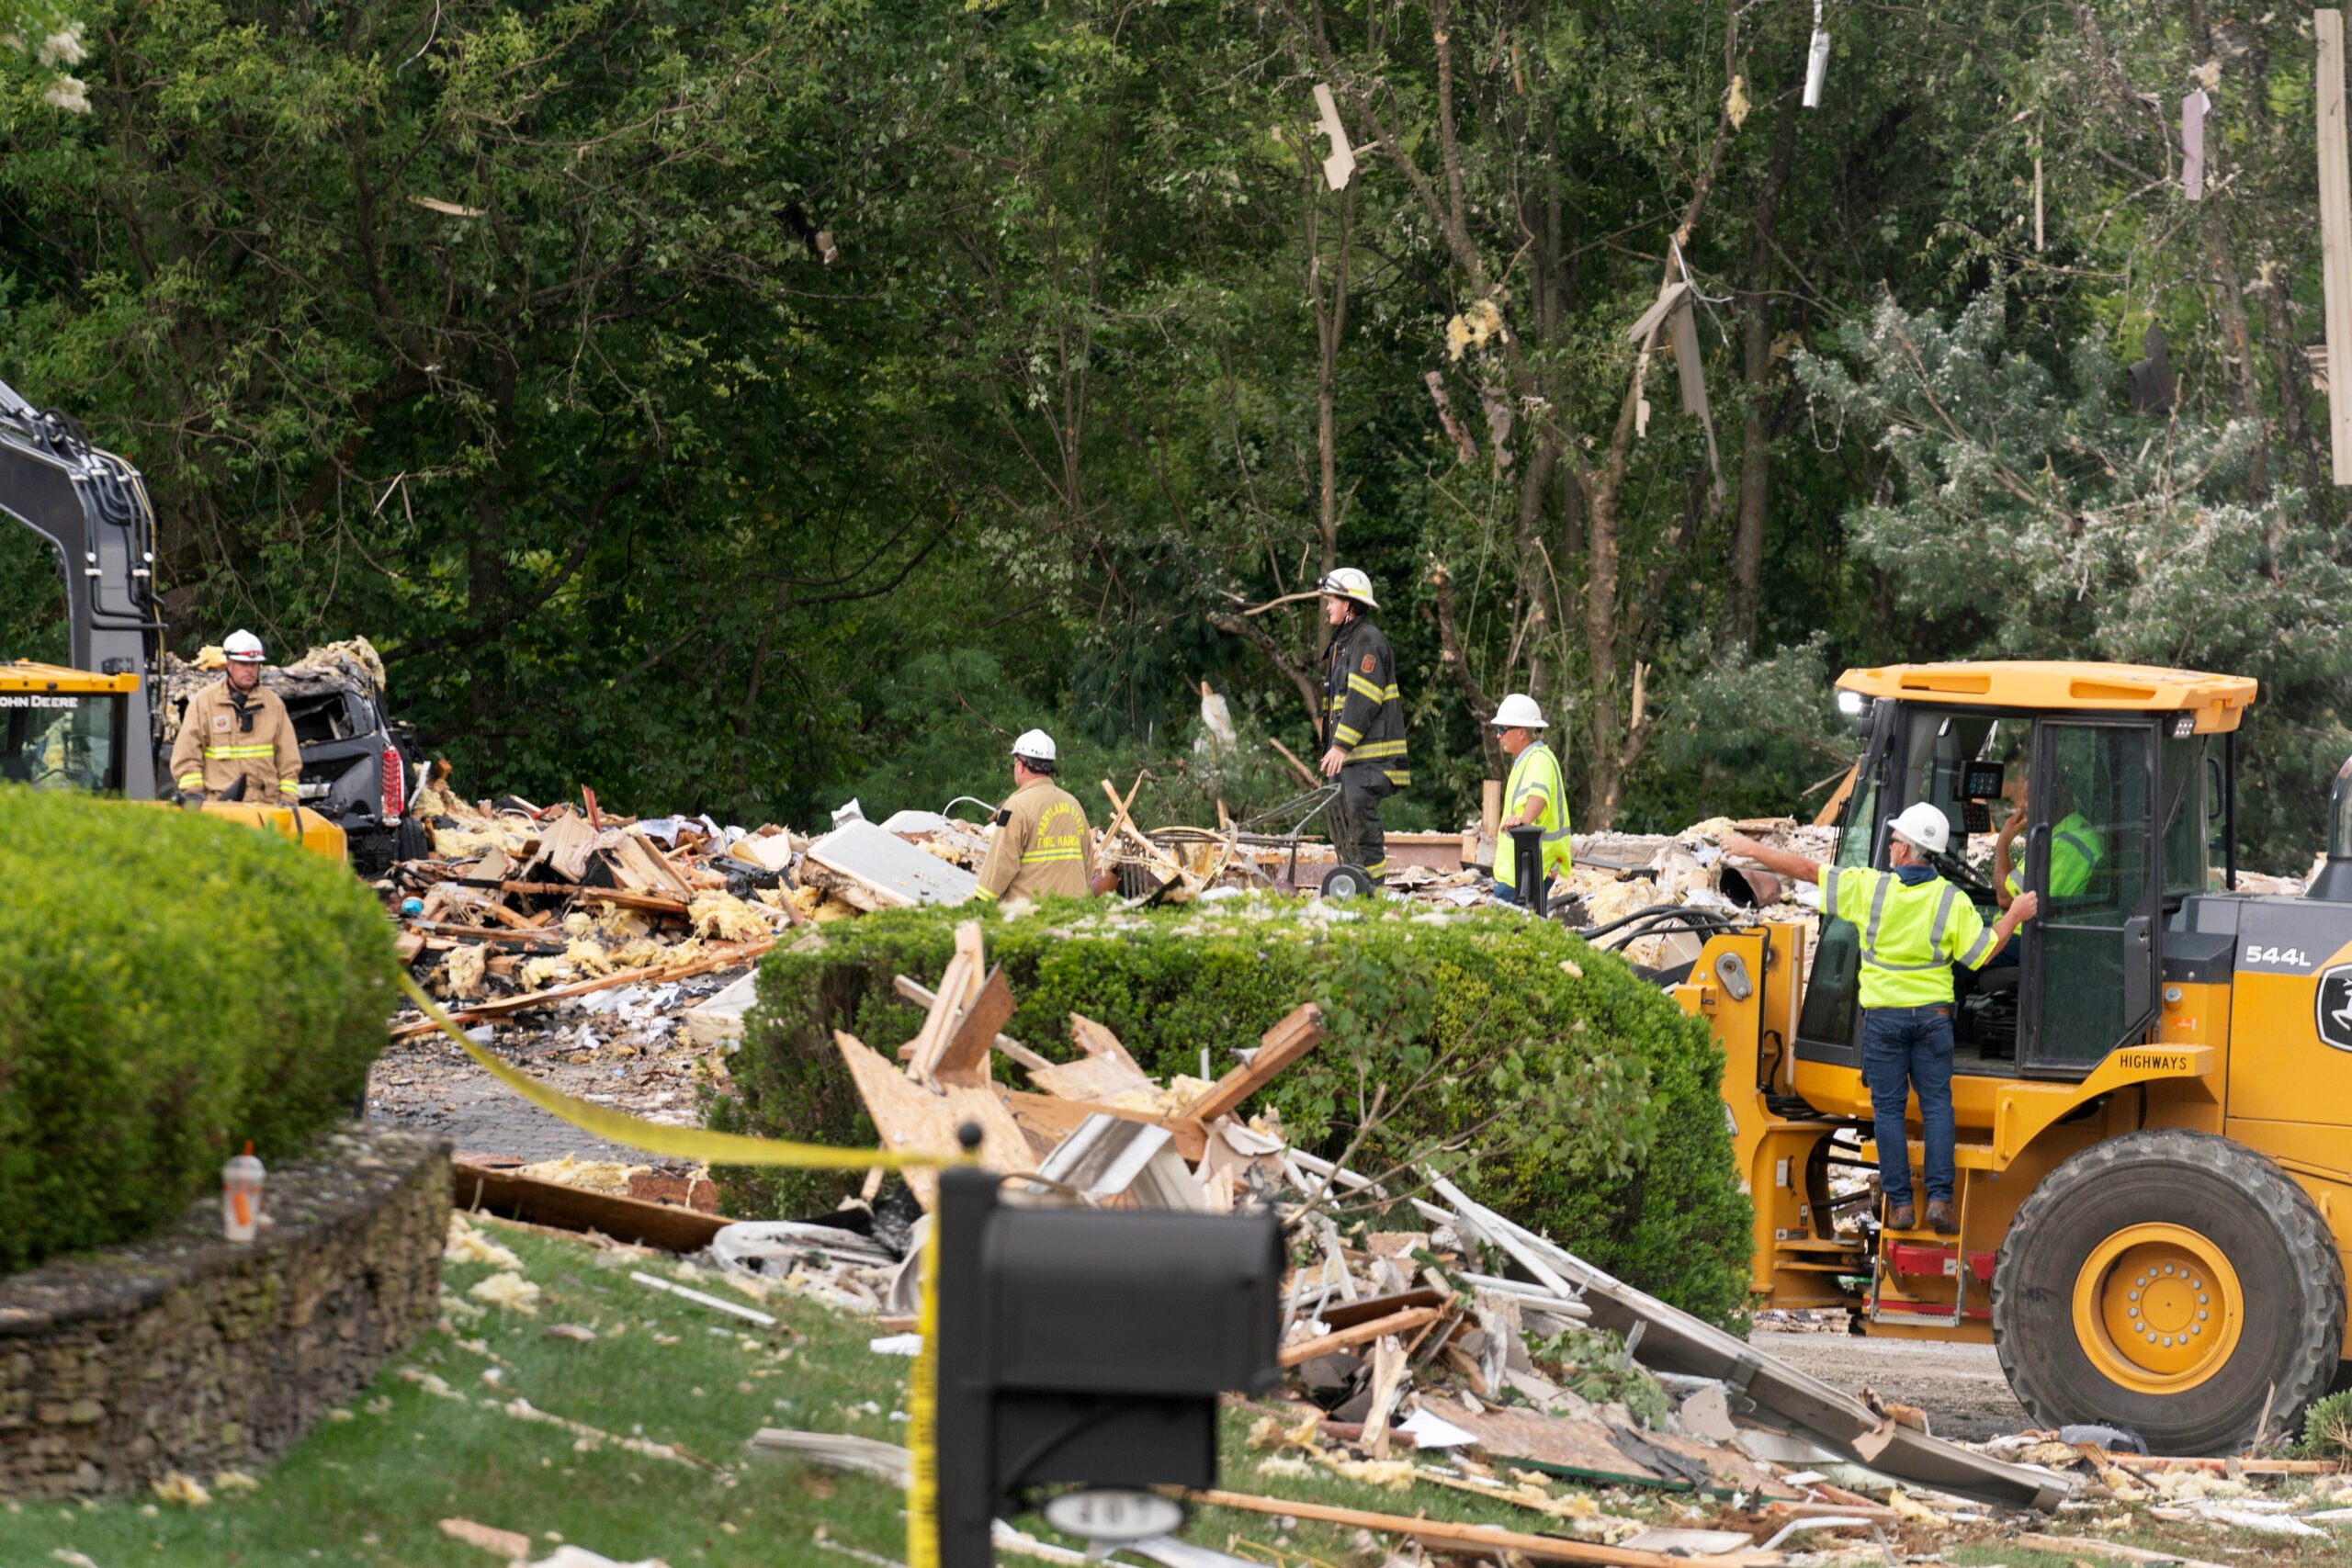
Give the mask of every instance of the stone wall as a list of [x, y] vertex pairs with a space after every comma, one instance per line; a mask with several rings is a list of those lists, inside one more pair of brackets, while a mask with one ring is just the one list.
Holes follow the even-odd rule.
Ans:
[[260, 1238], [242, 1247], [223, 1241], [218, 1194], [196, 1205], [174, 1225], [134, 1245], [69, 1258], [0, 1280], [0, 1497], [42, 1498], [129, 1493], [175, 1469], [207, 1482], [220, 1469], [247, 1468], [282, 1454], [435, 1320], [451, 1186], [447, 1144], [363, 1123], [326, 1135], [307, 1157], [269, 1172]]

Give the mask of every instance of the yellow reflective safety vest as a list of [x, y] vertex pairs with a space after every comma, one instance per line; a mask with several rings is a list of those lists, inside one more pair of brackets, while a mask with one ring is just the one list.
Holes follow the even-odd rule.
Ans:
[[1993, 934], [1962, 890], [1937, 875], [1907, 886], [1894, 873], [1852, 866], [1823, 873], [1821, 907], [1824, 916], [1846, 919], [1860, 931], [1860, 1002], [1863, 1008], [1907, 1008], [1953, 1001], [1952, 964], [1980, 969], [1995, 952]]
[[[1565, 875], [1572, 865], [1571, 830], [1562, 773], [1556, 757], [1543, 741], [1532, 741], [1514, 761], [1504, 793], [1505, 815], [1518, 815], [1532, 799], [1544, 803], [1533, 822], [1544, 830], [1542, 864], [1545, 875]], [[1494, 877], [1498, 886], [1516, 887], [1517, 862], [1514, 840], [1507, 830], [1496, 846]]]
[[[2087, 889], [2093, 870], [2104, 860], [2104, 837], [2078, 812], [2072, 812], [2052, 828], [2048, 871], [2048, 896], [2058, 897], [2079, 896]], [[2021, 857], [2013, 861], [2007, 886], [2012, 897], [2023, 890], [2024, 863]], [[2012, 855], [2020, 854], [2013, 845]]]
[[296, 730], [280, 697], [259, 683], [250, 693], [237, 694], [224, 679], [198, 692], [187, 703], [169, 763], [175, 784], [181, 791], [219, 796], [244, 779], [244, 803], [261, 806], [286, 806], [297, 802], [301, 758]]

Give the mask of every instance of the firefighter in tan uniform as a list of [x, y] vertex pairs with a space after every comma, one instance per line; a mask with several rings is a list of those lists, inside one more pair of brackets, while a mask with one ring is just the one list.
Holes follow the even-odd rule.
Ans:
[[1015, 789], [995, 817], [996, 830], [981, 871], [978, 897], [984, 900], [1046, 896], [1081, 897], [1106, 891], [1115, 883], [1115, 873], [1097, 874], [1091, 833], [1082, 809], [1075, 798], [1053, 783], [1058, 757], [1054, 740], [1041, 730], [1032, 730], [1020, 737], [1012, 750]]
[[227, 671], [222, 682], [201, 691], [187, 703], [173, 750], [170, 772], [184, 800], [197, 804], [207, 798], [234, 798], [257, 806], [295, 806], [298, 801], [300, 753], [295, 729], [280, 697], [259, 684], [265, 654], [261, 641], [242, 628], [224, 640]]

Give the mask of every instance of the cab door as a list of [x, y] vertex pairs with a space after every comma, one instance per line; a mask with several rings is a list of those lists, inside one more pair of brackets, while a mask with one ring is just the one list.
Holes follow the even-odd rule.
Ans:
[[[2026, 886], [2041, 893], [2039, 915], [2020, 931], [2024, 946], [2018, 1060], [2023, 1072], [2037, 1077], [2082, 1077], [2115, 1047], [2142, 1038], [2157, 1010], [2161, 929], [2154, 811], [2158, 726], [2146, 719], [2062, 719], [2044, 716], [2036, 725], [2032, 746]], [[2053, 847], [2057, 833], [2065, 834], [2064, 873], [2052, 886]]]

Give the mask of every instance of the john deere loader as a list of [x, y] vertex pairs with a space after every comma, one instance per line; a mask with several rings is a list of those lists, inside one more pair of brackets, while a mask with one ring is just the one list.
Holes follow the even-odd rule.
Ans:
[[[1857, 1332], [1905, 1338], [1991, 1341], [2022, 1405], [2041, 1424], [2099, 1420], [2137, 1431], [2156, 1452], [2225, 1452], [2286, 1423], [2335, 1379], [2347, 1349], [2344, 1226], [2352, 1222], [2352, 762], [2334, 787], [2326, 864], [2302, 897], [2235, 891], [2235, 736], [2257, 689], [2249, 679], [2156, 668], [1990, 661], [1849, 670], [1837, 683], [1864, 747], [1838, 838], [1838, 864], [1886, 866], [1888, 819], [1920, 800], [1946, 815], [1957, 847], [2025, 795], [2019, 883], [2041, 896], [2008, 959], [1962, 979], [1955, 1021], [1959, 1235], [1886, 1229], [1866, 1177], [1877, 1168], [1856, 993], [1860, 933], [1845, 919], [1826, 919], [1811, 952], [1804, 928], [1717, 920], [1677, 997], [1720, 1041], [1738, 1162], [1756, 1205], [1753, 1289], [1773, 1307], [1848, 1309]], [[1947, 854], [1938, 868], [1994, 919], [1998, 896], [1986, 874]], [[1909, 1155], [1919, 1156], [1917, 1100], [1911, 1101]]]

